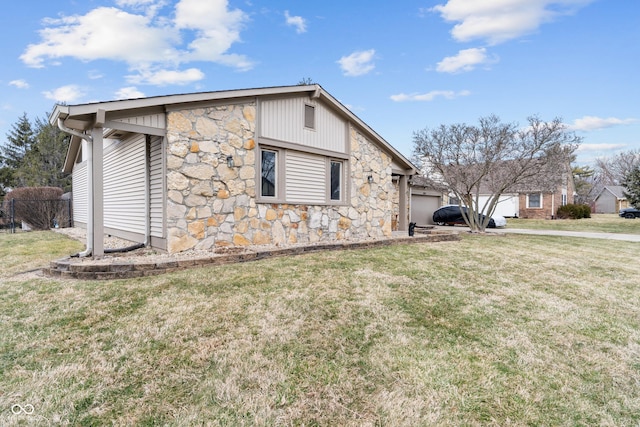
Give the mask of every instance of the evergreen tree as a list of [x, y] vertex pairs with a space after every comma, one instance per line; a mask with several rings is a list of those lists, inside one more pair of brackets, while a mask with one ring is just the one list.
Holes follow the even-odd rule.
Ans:
[[594, 187], [594, 177], [595, 171], [588, 166], [575, 166], [571, 168], [574, 177], [575, 191], [575, 204], [590, 204], [593, 200], [594, 195], [593, 191]]
[[62, 170], [68, 147], [69, 141], [69, 136], [57, 127], [49, 123], [48, 120], [37, 118], [35, 124], [35, 139], [30, 149], [25, 155], [22, 164], [17, 171], [17, 177], [28, 186], [55, 187], [61, 187], [65, 192], [71, 190], [71, 177], [63, 175]]
[[0, 147], [0, 165], [2, 166], [0, 172], [0, 186], [3, 192], [10, 188], [15, 188], [26, 184], [19, 178], [18, 171], [22, 164], [26, 154], [34, 143], [35, 139], [35, 134], [26, 113], [16, 123], [12, 125], [12, 129], [7, 136], [7, 141], [4, 146]]
[[624, 186], [626, 190], [624, 193], [628, 200], [631, 205], [637, 208], [640, 208], [640, 166], [635, 166], [626, 176], [623, 182], [623, 186]]

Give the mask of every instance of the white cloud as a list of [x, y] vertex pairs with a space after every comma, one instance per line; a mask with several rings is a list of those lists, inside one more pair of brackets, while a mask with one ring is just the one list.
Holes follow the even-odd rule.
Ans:
[[289, 10], [285, 11], [285, 16], [287, 25], [293, 26], [296, 28], [296, 32], [300, 34], [306, 32], [306, 23], [305, 19], [300, 16], [291, 16], [288, 11]]
[[447, 99], [453, 99], [464, 96], [468, 96], [472, 93], [467, 90], [457, 92], [453, 91], [437, 90], [435, 91], [431, 91], [427, 93], [421, 94], [416, 93], [410, 94], [404, 94], [404, 93], [393, 95], [389, 98], [396, 102], [417, 101], [432, 101], [439, 97]]
[[96, 70], [92, 70], [88, 72], [88, 78], [92, 80], [97, 80], [103, 78], [104, 76], [100, 71]]
[[376, 67], [372, 62], [375, 55], [375, 50], [373, 49], [363, 51], [356, 51], [348, 56], [344, 56], [339, 60], [337, 61], [340, 65], [344, 75], [351, 76], [358, 76], [366, 74], [374, 69]]
[[137, 89], [136, 87], [123, 87], [117, 91], [115, 95], [117, 100], [118, 99], [132, 99], [141, 98], [145, 97], [145, 94]]
[[191, 68], [183, 71], [167, 70], [158, 70], [154, 71], [146, 70], [142, 70], [136, 75], [131, 75], [126, 77], [128, 82], [135, 84], [147, 84], [160, 86], [171, 85], [183, 85], [202, 80], [205, 76], [203, 72], [196, 68]]
[[552, 21], [560, 16], [574, 13], [580, 8], [595, 0], [453, 0], [449, 0], [444, 4], [437, 5], [430, 10], [440, 14], [445, 21], [457, 23], [450, 32], [456, 41], [465, 42], [477, 39], [484, 40], [490, 44], [498, 44], [534, 32], [544, 23]]
[[486, 48], [469, 48], [471, 49], [460, 50], [456, 56], [445, 57], [442, 61], [438, 63], [436, 68], [438, 72], [455, 73], [463, 71], [470, 71], [479, 65], [492, 63], [496, 61], [488, 58], [487, 55]]
[[177, 53], [171, 44], [177, 40], [178, 35], [175, 31], [152, 26], [148, 17], [128, 13], [119, 9], [102, 7], [93, 10], [83, 16], [75, 16], [47, 20], [48, 27], [40, 31], [43, 43], [29, 45], [20, 58], [30, 67], [43, 67], [45, 59], [52, 58], [70, 57], [85, 61], [101, 59], [124, 61], [133, 66], [145, 63], [165, 60], [169, 58], [176, 58]]
[[147, 7], [156, 4], [156, 0], [116, 0], [116, 4], [121, 7], [143, 7], [143, 6]]
[[584, 116], [583, 118], [577, 119], [568, 127], [572, 130], [583, 131], [589, 131], [602, 129], [614, 126], [625, 125], [631, 124], [637, 122], [637, 119], [630, 118], [622, 119], [611, 117], [607, 118], [603, 118], [592, 116]]
[[624, 149], [628, 145], [624, 144], [610, 144], [605, 143], [601, 144], [580, 144], [576, 151], [581, 152], [592, 152], [607, 151]]
[[26, 81], [22, 79], [17, 79], [19, 80], [14, 80], [9, 82], [9, 85], [21, 89], [27, 89], [31, 86]]
[[140, 10], [144, 11], [147, 16], [155, 16], [158, 11], [166, 5], [166, 0], [116, 0], [116, 5], [123, 8], [131, 8], [135, 10]]
[[43, 92], [44, 96], [48, 99], [55, 100], [53, 101], [57, 102], [71, 103], [84, 96], [85, 94], [79, 86], [75, 85], [66, 85], [53, 90], [54, 91], [47, 91]]
[[[247, 17], [243, 10], [229, 10], [227, 0], [180, 0], [175, 4], [175, 15], [156, 18], [149, 8], [163, 6], [165, 2], [142, 0], [117, 0], [118, 7], [99, 7], [85, 14], [44, 20], [45, 28], [40, 31], [41, 42], [27, 46], [20, 58], [28, 66], [39, 68], [67, 57], [86, 62], [101, 59], [126, 62], [131, 70], [137, 71], [152, 68], [176, 68], [191, 61], [202, 61], [218, 63], [244, 70], [250, 69], [253, 65], [245, 56], [227, 53], [233, 44], [240, 41], [240, 31]], [[145, 5], [145, 12], [128, 12], [122, 9], [127, 6], [139, 11]]]
[[251, 63], [243, 55], [230, 55], [224, 53], [231, 48], [232, 44], [240, 41], [240, 31], [243, 24], [248, 18], [240, 9], [228, 10], [228, 0], [211, 0], [207, 1], [197, 0], [181, 0], [176, 6], [175, 26], [181, 30], [192, 30], [196, 31], [196, 36], [189, 46], [190, 50], [182, 54], [181, 61], [212, 61], [234, 66], [242, 70], [251, 68]]

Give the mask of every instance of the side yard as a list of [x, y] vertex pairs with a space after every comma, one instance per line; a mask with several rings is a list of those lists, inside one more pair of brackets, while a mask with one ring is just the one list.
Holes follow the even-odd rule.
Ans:
[[[54, 233], [45, 233], [37, 240], [16, 242], [12, 235], [0, 235], [0, 256], [7, 265], [0, 280], [0, 425], [395, 425], [636, 425], [640, 424], [640, 303], [638, 245], [633, 243], [537, 236], [465, 236], [461, 242], [404, 245], [356, 251], [315, 253], [235, 265], [203, 268], [142, 279], [106, 282], [65, 281], [16, 275], [38, 264], [33, 255], [49, 250], [53, 259], [80, 249], [74, 242]], [[26, 414], [13, 405], [33, 405], [33, 413]], [[20, 254], [9, 255], [14, 247], [22, 247]]]
[[525, 219], [509, 218], [507, 226], [511, 228], [538, 229], [543, 229], [571, 231], [601, 232], [635, 234], [640, 234], [640, 220], [628, 219], [622, 218], [615, 214], [592, 214], [592, 218], [587, 218], [576, 220], [547, 220]]

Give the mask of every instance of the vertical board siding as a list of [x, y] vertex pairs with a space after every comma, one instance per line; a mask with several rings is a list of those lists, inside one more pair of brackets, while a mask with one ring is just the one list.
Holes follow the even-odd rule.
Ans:
[[132, 117], [130, 117], [114, 120], [123, 123], [157, 128], [164, 129], [165, 127], [165, 114], [151, 114], [147, 115]]
[[136, 135], [132, 138], [115, 144], [104, 155], [104, 227], [136, 233], [146, 234], [146, 144], [144, 135]]
[[73, 187], [72, 191], [73, 211], [73, 220], [81, 223], [88, 224], [88, 179], [87, 172], [88, 174], [87, 161], [79, 164], [75, 164], [72, 173], [72, 179]]
[[152, 137], [150, 149], [150, 207], [151, 229], [151, 235], [155, 237], [164, 237], [164, 197], [165, 193], [164, 170], [164, 160], [163, 139], [160, 137]]
[[287, 201], [298, 203], [325, 203], [327, 190], [326, 169], [325, 157], [288, 151], [286, 157], [286, 197]]
[[[294, 98], [261, 101], [260, 108], [261, 132], [260, 136], [277, 140], [301, 144], [307, 146], [343, 153], [347, 153], [346, 122], [321, 103], [316, 101], [311, 102], [307, 97]], [[305, 128], [305, 105], [315, 105], [315, 130]]]

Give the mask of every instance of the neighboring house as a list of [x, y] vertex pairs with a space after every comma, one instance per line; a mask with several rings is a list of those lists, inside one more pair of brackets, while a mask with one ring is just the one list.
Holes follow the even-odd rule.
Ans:
[[88, 251], [98, 258], [103, 255], [103, 234], [107, 233], [174, 253], [192, 249], [205, 250], [228, 246], [278, 245], [389, 237], [393, 228], [408, 229], [409, 205], [408, 177], [416, 172], [415, 167], [372, 129], [318, 85], [291, 86], [175, 95], [77, 105], [57, 105], [49, 120], [73, 135], [63, 170], [73, 174], [74, 221], [77, 226], [87, 227]]
[[[517, 190], [502, 194], [493, 214], [508, 217], [531, 218], [540, 219], [551, 219], [555, 217], [558, 207], [574, 202], [575, 187], [569, 165], [566, 171], [557, 171], [557, 180], [558, 184], [554, 191], [544, 190], [531, 185], [523, 186]], [[428, 224], [432, 223], [431, 215], [433, 214], [436, 199], [440, 199], [440, 206], [448, 204], [456, 204], [460, 202], [446, 193], [439, 193], [429, 187], [428, 180], [420, 176], [414, 176], [411, 181], [411, 220], [419, 224], [427, 218]], [[490, 196], [489, 190], [481, 185], [479, 199], [480, 207], [484, 206]], [[413, 194], [418, 194], [417, 199]]]
[[612, 186], [606, 186], [599, 192], [594, 201], [595, 209], [595, 213], [617, 213], [622, 209], [629, 207], [629, 203], [624, 193], [624, 187], [611, 185]]

